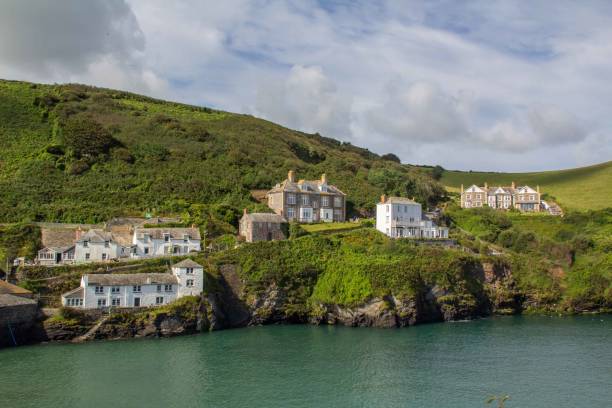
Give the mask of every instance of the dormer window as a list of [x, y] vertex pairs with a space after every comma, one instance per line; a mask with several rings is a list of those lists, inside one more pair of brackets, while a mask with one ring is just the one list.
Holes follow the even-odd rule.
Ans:
[[88, 241], [86, 240], [84, 241], [83, 242], [83, 247], [88, 247]]
[[188, 234], [184, 234], [183, 236], [183, 240], [186, 244], [190, 239], [190, 236]]
[[104, 247], [109, 248], [110, 244], [109, 241], [105, 241], [104, 243]]

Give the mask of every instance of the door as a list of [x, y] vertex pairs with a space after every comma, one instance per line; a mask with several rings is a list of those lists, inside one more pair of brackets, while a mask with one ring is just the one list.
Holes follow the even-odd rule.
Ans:
[[140, 297], [135, 297], [134, 300], [134, 307], [140, 307]]

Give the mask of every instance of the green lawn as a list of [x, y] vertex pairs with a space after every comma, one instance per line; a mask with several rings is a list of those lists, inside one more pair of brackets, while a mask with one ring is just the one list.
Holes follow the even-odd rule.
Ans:
[[482, 185], [485, 181], [490, 185], [510, 185], [513, 180], [519, 185], [527, 184], [533, 187], [540, 185], [541, 191], [554, 197], [564, 208], [579, 210], [599, 209], [612, 207], [612, 161], [587, 167], [565, 170], [527, 173], [466, 172], [458, 171], [444, 171], [441, 181], [450, 191], [458, 191], [462, 183], [466, 187], [475, 184]]
[[362, 224], [357, 222], [335, 222], [333, 223], [328, 223], [306, 224], [302, 224], [301, 227], [308, 232], [313, 233], [333, 231], [343, 231], [350, 230], [362, 227]]

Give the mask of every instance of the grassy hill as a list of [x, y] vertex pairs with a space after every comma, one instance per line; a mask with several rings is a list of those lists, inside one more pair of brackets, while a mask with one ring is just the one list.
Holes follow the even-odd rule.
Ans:
[[452, 191], [459, 191], [461, 183], [466, 187], [475, 184], [482, 185], [485, 181], [490, 185], [504, 184], [509, 186], [513, 180], [518, 184], [527, 184], [533, 187], [540, 185], [541, 191], [553, 197], [565, 208], [578, 210], [599, 209], [612, 207], [612, 161], [582, 168], [564, 170], [526, 173], [467, 172], [459, 171], [443, 171], [441, 182]]
[[372, 209], [381, 193], [414, 195], [422, 201], [434, 201], [444, 193], [443, 187], [432, 179], [425, 170], [384, 159], [370, 151], [315, 134], [297, 132], [254, 117], [158, 100], [130, 93], [79, 85], [45, 85], [0, 80], [0, 192], [0, 222], [56, 221], [96, 223], [117, 215], [168, 214], [182, 214], [191, 219], [213, 217], [229, 224], [234, 223], [242, 208], [265, 209], [250, 194], [251, 190], [268, 189], [285, 178], [289, 169], [296, 170], [298, 178], [319, 178], [324, 171], [331, 182], [348, 194], [347, 206], [350, 214]]

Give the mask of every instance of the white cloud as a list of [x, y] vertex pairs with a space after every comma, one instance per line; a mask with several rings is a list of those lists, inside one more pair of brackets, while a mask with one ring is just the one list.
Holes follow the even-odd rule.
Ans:
[[169, 2], [161, 0], [66, 1], [50, 6], [7, 0], [0, 18], [0, 77], [53, 82], [78, 81], [139, 91], [160, 97], [260, 115], [291, 127], [351, 141], [381, 153], [395, 152], [406, 162], [440, 164], [446, 167], [501, 170], [532, 170], [565, 167], [608, 159], [612, 154], [612, 124], [608, 121], [612, 97], [609, 88], [612, 65], [612, 6], [609, 2], [535, 1], [530, 3], [477, 1], [468, 3], [414, 1], [408, 4], [391, 0], [379, 2], [324, 3], [313, 0], [273, 1], [258, 0]]

